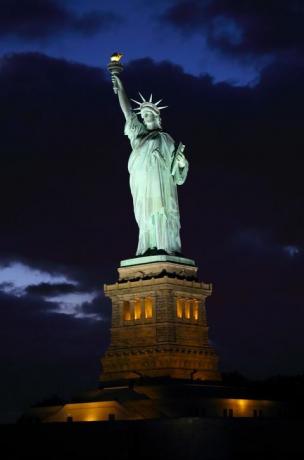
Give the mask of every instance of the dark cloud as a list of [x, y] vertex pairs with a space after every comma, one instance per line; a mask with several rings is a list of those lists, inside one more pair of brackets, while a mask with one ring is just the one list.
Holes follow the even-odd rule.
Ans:
[[192, 0], [178, 2], [168, 8], [160, 20], [172, 25], [182, 32], [188, 33], [199, 32], [206, 38], [209, 45], [226, 53], [244, 56], [270, 54], [295, 53], [300, 57], [304, 47], [304, 31], [303, 27], [304, 13], [304, 4], [298, 0]]
[[[72, 294], [76, 294], [79, 296], [75, 300], [67, 298], [69, 302], [72, 302], [72, 307], [77, 300], [78, 305], [74, 307], [70, 314], [73, 316], [88, 317], [97, 320], [110, 321], [111, 313], [110, 302], [104, 296], [100, 287], [99, 292], [88, 292], [87, 286], [76, 285], [71, 283], [44, 283], [46, 282], [35, 285], [30, 285], [26, 287], [24, 295], [33, 298], [42, 298], [51, 301], [51, 312], [56, 313], [61, 313], [60, 304], [56, 304], [60, 299], [63, 303], [67, 295]], [[88, 294], [94, 294], [93, 300], [89, 301], [85, 300], [80, 304], [83, 295], [83, 299], [85, 299]], [[2, 283], [0, 287], [7, 287], [4, 285], [8, 285], [11, 283]]]
[[87, 302], [83, 303], [81, 307], [82, 311], [85, 315], [95, 315], [104, 321], [105, 321], [109, 324], [110, 324], [111, 318], [111, 303], [109, 299], [105, 298], [103, 294], [96, 296], [91, 302]]
[[[276, 63], [263, 70], [259, 84], [253, 88], [239, 88], [224, 84], [215, 85], [209, 76], [196, 77], [185, 74], [181, 68], [168, 62], [156, 64], [148, 58], [127, 64], [123, 76], [129, 95], [136, 98], [137, 91], [163, 99], [168, 108], [163, 114], [163, 126], [176, 140], [186, 143], [190, 166], [189, 178], [179, 191], [181, 214], [183, 251], [185, 256], [194, 258], [200, 268], [200, 279], [215, 283], [214, 295], [207, 301], [211, 336], [221, 355], [224, 368], [245, 371], [254, 375], [302, 371], [300, 355], [304, 350], [303, 333], [302, 287], [304, 234], [303, 209], [303, 140], [304, 66], [292, 61], [287, 65]], [[0, 77], [1, 166], [0, 173], [0, 253], [4, 260], [19, 260], [31, 266], [66, 274], [68, 279], [79, 281], [82, 288], [101, 292], [103, 283], [110, 283], [117, 279], [116, 270], [120, 260], [135, 255], [137, 234], [128, 182], [127, 164], [130, 147], [123, 133], [123, 119], [108, 76], [101, 70], [50, 58], [39, 54], [20, 54], [2, 58]], [[36, 399], [45, 397], [45, 368], [49, 366], [51, 394], [57, 391], [55, 383], [68, 387], [71, 381], [98, 374], [99, 357], [108, 339], [108, 323], [49, 313], [55, 306], [34, 295], [35, 288], [42, 294], [52, 287], [28, 288], [28, 296], [19, 299], [6, 297], [1, 304], [1, 350], [9, 353], [7, 378], [16, 378], [15, 392], [25, 369], [34, 388], [40, 385], [44, 390]], [[100, 314], [107, 322], [110, 315], [110, 303], [100, 296], [81, 307], [84, 314]], [[287, 249], [289, 245], [298, 249], [292, 256]], [[73, 288], [68, 285], [54, 287], [63, 290]]]
[[110, 26], [117, 21], [117, 16], [113, 13], [99, 10], [78, 14], [70, 8], [63, 6], [62, 3], [55, 0], [1, 0], [0, 5], [0, 36], [5, 37], [17, 37], [24, 40], [35, 40], [45, 38], [64, 33], [74, 33], [86, 36], [93, 35]]
[[0, 359], [3, 371], [1, 381], [1, 394], [6, 396], [0, 398], [0, 422], [7, 421], [7, 412], [16, 410], [15, 416], [30, 405], [55, 393], [64, 398], [71, 397], [75, 392], [96, 386], [100, 372], [99, 365], [99, 360], [109, 341], [109, 323], [84, 319], [77, 319], [71, 316], [51, 313], [54, 308], [53, 303], [44, 301], [31, 296], [24, 296], [20, 298], [0, 293], [0, 313], [1, 317], [0, 332]]
[[[49, 58], [36, 54], [14, 55], [2, 60], [0, 84], [2, 134], [1, 139], [2, 164], [1, 173], [1, 208], [2, 218], [0, 247], [2, 254], [24, 260], [31, 264], [40, 260], [77, 272], [82, 267], [92, 267], [100, 273], [100, 269], [134, 253], [137, 231], [133, 216], [128, 183], [127, 162], [129, 147], [127, 140], [122, 134], [123, 120], [109, 82], [100, 70]], [[160, 97], [164, 96], [170, 108], [164, 115], [164, 127], [179, 141], [182, 132], [182, 140], [188, 145], [191, 165], [189, 180], [181, 190], [181, 203], [188, 218], [184, 219], [184, 231], [188, 234], [195, 230], [189, 225], [197, 203], [188, 197], [201, 196], [213, 202], [221, 215], [212, 215], [213, 209], [206, 201], [205, 211], [210, 213], [209, 218], [227, 226], [254, 227], [270, 228], [274, 237], [282, 244], [303, 244], [302, 199], [302, 186], [301, 171], [303, 144], [301, 111], [304, 101], [303, 81], [304, 67], [272, 65], [262, 73], [260, 84], [254, 88], [234, 88], [227, 84], [213, 85], [209, 76], [197, 78], [184, 74], [180, 68], [168, 63], [157, 65], [147, 59], [132, 63], [126, 68], [125, 79], [131, 95], [136, 96], [137, 88], [146, 94], [151, 91]], [[205, 233], [204, 219], [199, 219], [196, 228]], [[96, 274], [95, 284], [101, 283]], [[83, 274], [89, 279], [93, 273]], [[104, 269], [109, 277], [110, 270]]]
[[27, 286], [26, 291], [28, 294], [42, 296], [55, 296], [61, 294], [66, 294], [78, 292], [83, 292], [80, 288], [74, 284], [70, 283], [41, 283], [37, 285], [31, 285]]
[[[300, 292], [301, 280], [301, 274], [304, 268], [304, 256], [303, 252], [297, 256], [291, 256], [280, 246], [273, 243], [271, 236], [252, 230], [235, 235], [231, 245], [216, 261], [205, 261], [212, 268], [215, 285], [214, 295], [209, 300], [209, 317], [211, 328], [211, 333], [220, 354], [222, 366], [231, 370], [231, 355], [234, 355], [234, 368], [252, 377], [261, 377], [278, 373], [285, 373], [295, 374], [302, 371], [301, 356], [304, 344], [301, 338], [301, 330], [303, 296]], [[216, 276], [219, 272], [218, 267], [222, 263], [227, 268], [220, 272], [220, 276]]]
[[[0, 249], [2, 255], [49, 268], [61, 267], [90, 286], [100, 288], [103, 279], [114, 280], [113, 267], [122, 259], [134, 254], [137, 235], [128, 183], [127, 163], [129, 146], [123, 132], [123, 120], [109, 81], [101, 70], [33, 54], [9, 56], [2, 60], [0, 84], [2, 134], [0, 144], [2, 155], [1, 180], [1, 230]], [[214, 240], [218, 226], [220, 239], [223, 227], [227, 236], [240, 228], [270, 229], [273, 238], [282, 245], [303, 244], [303, 227], [302, 206], [303, 190], [301, 172], [303, 144], [301, 111], [304, 101], [303, 81], [304, 67], [274, 64], [263, 71], [259, 85], [254, 88], [236, 88], [226, 84], [214, 85], [208, 76], [197, 78], [184, 74], [182, 69], [169, 63], [156, 64], [147, 59], [134, 62], [127, 66], [124, 77], [130, 94], [136, 97], [137, 90], [164, 98], [169, 107], [164, 116], [164, 126], [177, 140], [182, 140], [188, 146], [191, 165], [189, 179], [180, 192], [185, 253], [196, 252], [189, 242], [208, 234]], [[197, 201], [192, 197], [200, 197], [206, 218], [198, 218], [194, 229], [191, 223], [197, 212]]]
[[1, 283], [0, 284], [0, 291], [3, 291], [1, 290], [5, 291], [7, 289], [12, 289], [14, 288], [14, 284], [11, 282], [3, 282]]

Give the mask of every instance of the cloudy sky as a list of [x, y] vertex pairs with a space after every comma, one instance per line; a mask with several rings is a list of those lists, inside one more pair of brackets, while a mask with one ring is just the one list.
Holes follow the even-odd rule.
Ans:
[[99, 359], [109, 341], [110, 303], [102, 294], [102, 284], [114, 282], [120, 260], [134, 256], [137, 244], [137, 234], [128, 182], [127, 164], [130, 147], [123, 133], [123, 119], [105, 67], [110, 55], [117, 50], [124, 52], [125, 69], [122, 77], [130, 96], [136, 99], [138, 90], [147, 96], [151, 92], [170, 107], [163, 114], [164, 130], [186, 145], [190, 168], [187, 182], [179, 189], [183, 253], [197, 262], [201, 280], [214, 283], [214, 293], [208, 302], [210, 337], [221, 358], [223, 371], [237, 370], [252, 378], [262, 378], [277, 374], [303, 374], [304, 337], [303, 332], [303, 209], [304, 5], [300, 0], [153, 0], [104, 0], [0, 0], [0, 153], [1, 157], [0, 180], [1, 219], [0, 224], [0, 335], [1, 377], [0, 420], [7, 420], [29, 405], [55, 393], [64, 397], [97, 384], [99, 371]]

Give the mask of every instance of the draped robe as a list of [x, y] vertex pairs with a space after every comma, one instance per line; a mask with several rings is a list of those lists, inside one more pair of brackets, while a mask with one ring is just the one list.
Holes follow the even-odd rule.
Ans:
[[133, 112], [125, 124], [125, 133], [129, 138], [132, 149], [128, 164], [128, 168], [130, 175], [130, 187], [133, 199], [133, 204], [135, 216], [139, 229], [139, 240], [136, 254], [141, 255], [150, 249], [165, 250], [168, 254], [181, 253], [180, 231], [180, 218], [176, 185], [182, 185], [187, 177], [188, 165], [187, 161], [183, 168], [178, 167], [172, 172], [172, 165], [176, 151], [174, 141], [170, 135], [159, 130], [148, 130]]

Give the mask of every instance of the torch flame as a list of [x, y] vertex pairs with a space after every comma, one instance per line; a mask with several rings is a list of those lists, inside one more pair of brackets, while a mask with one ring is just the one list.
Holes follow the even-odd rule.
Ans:
[[122, 53], [116, 52], [117, 53], [113, 53], [111, 57], [111, 62], [119, 62], [121, 59], [123, 55]]

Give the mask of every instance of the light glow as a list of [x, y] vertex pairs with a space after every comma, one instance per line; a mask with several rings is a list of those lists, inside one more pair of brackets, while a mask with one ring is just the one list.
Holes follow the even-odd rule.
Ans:
[[194, 300], [193, 303], [193, 316], [194, 320], [196, 320], [197, 321], [199, 317], [199, 304], [198, 300]]
[[120, 62], [121, 58], [123, 57], [123, 53], [115, 52], [117, 53], [113, 53], [113, 55], [111, 57], [111, 62]]
[[191, 315], [191, 302], [192, 304], [191, 300], [186, 300], [185, 303], [185, 317], [186, 319], [190, 319]]
[[134, 304], [134, 316], [135, 320], [137, 320], [141, 319], [142, 313], [141, 299], [135, 299]]
[[147, 319], [151, 319], [153, 315], [153, 299], [149, 297], [145, 298], [145, 318]]
[[184, 301], [181, 299], [177, 299], [176, 304], [176, 308], [177, 312], [176, 310], [177, 317], [181, 319], [183, 316], [183, 309]]
[[123, 317], [125, 321], [130, 321], [131, 319], [131, 306], [129, 301], [124, 301], [123, 304]]

